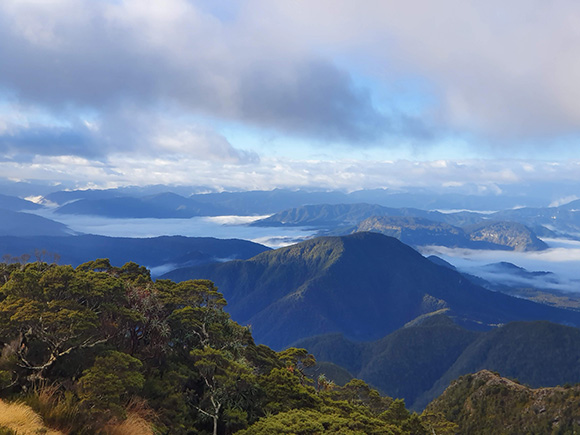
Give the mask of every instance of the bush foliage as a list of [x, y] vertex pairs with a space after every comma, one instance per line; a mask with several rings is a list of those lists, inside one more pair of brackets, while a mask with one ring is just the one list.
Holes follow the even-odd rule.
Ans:
[[234, 322], [224, 310], [226, 300], [210, 280], [196, 280], [177, 283], [167, 280], [152, 281], [148, 270], [134, 263], [114, 268], [107, 259], [99, 259], [74, 268], [40, 262], [25, 264], [0, 264], [0, 340], [4, 344], [0, 360], [0, 397], [6, 401], [25, 400], [44, 420], [45, 424], [64, 433], [123, 433], [125, 427], [139, 427], [141, 433], [178, 434], [253, 434], [268, 433], [415, 434], [432, 433], [431, 427], [454, 427], [439, 414], [422, 417], [408, 412], [402, 401], [384, 397], [360, 380], [353, 380], [340, 388], [320, 375], [316, 384], [305, 374], [316, 362], [304, 349], [291, 348], [279, 353], [254, 343], [250, 330]]

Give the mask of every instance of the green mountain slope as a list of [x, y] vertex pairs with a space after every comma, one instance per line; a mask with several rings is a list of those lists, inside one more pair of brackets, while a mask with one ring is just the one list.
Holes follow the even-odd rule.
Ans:
[[[458, 377], [484, 369], [497, 371], [503, 375], [518, 379], [535, 388], [580, 382], [580, 329], [543, 321], [529, 322], [514, 322], [486, 332], [469, 331], [454, 324], [445, 315], [435, 315], [418, 324], [400, 329], [375, 342], [356, 343], [336, 335], [317, 336], [295, 342], [295, 346], [307, 348], [319, 361], [328, 361], [344, 367], [354, 376], [363, 379], [386, 394], [403, 398], [412, 409], [421, 410], [435, 397], [441, 394], [450, 383]], [[333, 373], [325, 373], [331, 380]]]
[[464, 376], [453, 382], [443, 395], [432, 402], [428, 407], [427, 411], [442, 412], [449, 420], [459, 424], [459, 433], [488, 435], [505, 434], [571, 434], [578, 433], [580, 426], [580, 386], [533, 389], [502, 377], [495, 373], [486, 370]]
[[418, 399], [418, 406], [424, 405], [432, 398], [442, 393], [452, 380], [462, 375], [485, 369], [496, 371], [502, 375], [517, 379], [533, 387], [548, 386], [580, 382], [580, 329], [543, 321], [536, 322], [514, 322], [483, 334], [470, 344], [456, 361], [425, 396]]
[[420, 395], [431, 388], [436, 380], [440, 379], [469, 345], [480, 333], [467, 330], [456, 325], [444, 316], [437, 316], [417, 326], [404, 328], [398, 330], [375, 343], [372, 350], [372, 357], [366, 361], [364, 367], [356, 375], [383, 391], [387, 391], [395, 397], [405, 398], [407, 404], [412, 405]]
[[457, 272], [432, 263], [410, 247], [393, 238], [374, 233], [357, 233], [350, 236], [317, 238], [288, 247], [263, 253], [249, 260], [182, 269], [169, 273], [166, 277], [177, 280], [204, 278], [214, 280], [230, 303], [228, 310], [234, 319], [243, 324], [250, 324], [257, 340], [276, 348], [282, 348], [301, 338], [333, 332], [341, 333], [347, 338], [360, 341], [377, 340], [421, 315], [444, 309], [459, 324], [478, 329], [486, 329], [509, 321], [542, 319], [580, 325], [580, 313], [549, 307], [486, 290], [470, 282]]

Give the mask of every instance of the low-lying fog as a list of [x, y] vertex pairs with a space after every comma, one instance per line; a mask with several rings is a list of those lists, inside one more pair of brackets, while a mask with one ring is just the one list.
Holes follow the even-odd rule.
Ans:
[[[419, 250], [424, 256], [435, 255], [440, 257], [457, 267], [460, 271], [476, 275], [488, 280], [513, 285], [522, 285], [571, 291], [580, 291], [580, 241], [560, 239], [543, 239], [550, 246], [547, 250], [535, 252], [523, 252], [488, 250], [477, 250], [436, 246], [423, 247]], [[44, 216], [68, 225], [73, 231], [115, 237], [153, 237], [165, 235], [179, 235], [195, 237], [235, 238], [249, 240], [274, 248], [285, 246], [302, 241], [315, 235], [315, 230], [302, 227], [287, 228], [273, 227], [253, 227], [248, 224], [265, 216], [236, 216], [196, 217], [188, 219], [118, 219], [92, 216], [62, 215], [43, 212]], [[482, 267], [496, 262], [510, 262], [531, 272], [539, 271], [552, 272], [556, 275], [533, 276], [520, 276], [498, 269]]]
[[[435, 255], [451, 263], [461, 271], [475, 275], [494, 282], [502, 282], [506, 284], [516, 284], [570, 291], [580, 291], [580, 241], [561, 239], [542, 239], [548, 244], [549, 249], [543, 251], [525, 252], [486, 250], [477, 250], [457, 248], [450, 248], [439, 246], [428, 246], [421, 249], [421, 253], [426, 256]], [[519, 276], [508, 273], [504, 270], [482, 267], [489, 264], [499, 262], [508, 262], [524, 268], [530, 272], [551, 272], [556, 275], [548, 275], [531, 277]]]
[[139, 219], [113, 218], [79, 215], [62, 215], [44, 212], [43, 216], [67, 225], [73, 231], [83, 233], [115, 237], [131, 237], [142, 238], [169, 235], [179, 235], [191, 237], [213, 237], [223, 239], [229, 239], [234, 238], [248, 240], [265, 245], [272, 248], [277, 248], [299, 242], [314, 235], [315, 231], [303, 228], [252, 227], [247, 224], [268, 216], [235, 216], [195, 217], [187, 219], [167, 219], [145, 218]]

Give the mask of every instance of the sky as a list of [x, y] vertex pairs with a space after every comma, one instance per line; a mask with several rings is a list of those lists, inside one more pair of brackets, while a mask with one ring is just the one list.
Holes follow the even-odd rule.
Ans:
[[338, 0], [289, 1], [263, 0], [1, 0], [0, 9], [0, 177], [6, 180], [64, 184], [77, 188], [159, 184], [198, 185], [213, 189], [272, 189], [278, 187], [320, 189], [403, 188], [407, 186], [474, 189], [499, 195], [507, 186], [519, 184], [563, 183], [577, 186], [580, 175], [580, 3], [566, 0], [545, 3], [538, 0], [487, 1], [463, 0], [354, 1]]

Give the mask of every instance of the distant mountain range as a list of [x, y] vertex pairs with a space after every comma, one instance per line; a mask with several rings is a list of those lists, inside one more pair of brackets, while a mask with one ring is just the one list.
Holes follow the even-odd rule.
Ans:
[[42, 208], [42, 206], [27, 200], [22, 199], [18, 197], [0, 194], [0, 209], [8, 210], [13, 211], [17, 211], [36, 210]]
[[[475, 195], [469, 196], [438, 195], [427, 192], [398, 193], [387, 190], [365, 190], [348, 193], [335, 191], [319, 192], [285, 190], [208, 193], [186, 194], [194, 188], [180, 187], [153, 186], [142, 188], [124, 188], [105, 190], [83, 190], [54, 192], [36, 199], [38, 203], [56, 205], [56, 213], [74, 215], [91, 215], [116, 218], [188, 218], [196, 216], [275, 214], [254, 224], [265, 226], [308, 226], [330, 231], [358, 225], [366, 219], [379, 216], [424, 218], [437, 223], [444, 223], [465, 229], [472, 225], [494, 222], [520, 223], [534, 233], [542, 237], [568, 236], [574, 238], [580, 231], [579, 200], [558, 207], [512, 208], [506, 202], [516, 204], [517, 198], [496, 198], [497, 202], [488, 204], [480, 201], [487, 198]], [[0, 208], [16, 211], [32, 210], [41, 206], [19, 198], [2, 195], [0, 199]], [[496, 241], [476, 238], [471, 228], [469, 237], [473, 241], [480, 240], [498, 245], [509, 246], [501, 240], [508, 229], [499, 230], [494, 230], [500, 237]], [[461, 211], [443, 213], [435, 210], [465, 209], [480, 210], [487, 208], [496, 209], [509, 208], [494, 213]]]
[[57, 222], [34, 214], [23, 212], [9, 210], [0, 208], [0, 236], [65, 236], [69, 236], [75, 233], [65, 225]]
[[[576, 212], [577, 204], [573, 202], [564, 206], [539, 208], [536, 202], [527, 197], [527, 203], [537, 207], [512, 209], [526, 200], [521, 196], [490, 197], [474, 195], [442, 195], [426, 191], [399, 193], [384, 189], [364, 190], [347, 193], [337, 191], [317, 192], [297, 190], [276, 189], [269, 191], [222, 192], [218, 193], [186, 194], [194, 188], [161, 186], [151, 186], [147, 188], [124, 188], [104, 190], [83, 190], [54, 192], [44, 196], [43, 202], [60, 206], [59, 212], [70, 214], [89, 214], [111, 217], [179, 217], [226, 215], [260, 215], [276, 213], [290, 214], [289, 210], [311, 205], [318, 206], [323, 204], [341, 206], [365, 203], [391, 209], [409, 209], [409, 212], [377, 213], [373, 215], [409, 216], [420, 217], [457, 226], [462, 226], [479, 222], [487, 217], [495, 221], [515, 221], [528, 226], [541, 235], [551, 234], [549, 228], [554, 228], [557, 232], [576, 231], [580, 228], [580, 219]], [[443, 215], [449, 213], [427, 212], [422, 210], [506, 210], [491, 214], [483, 213], [456, 212], [444, 219], [437, 218], [437, 214]], [[313, 225], [303, 218], [298, 224]], [[349, 224], [360, 222], [363, 218]], [[538, 232], [543, 228], [546, 233]]]
[[138, 193], [133, 190], [115, 189], [113, 190], [95, 190], [64, 192], [56, 192], [45, 197], [46, 200], [59, 205], [58, 212], [65, 214], [87, 214], [111, 217], [171, 217], [175, 218], [199, 216], [232, 215], [261, 215], [273, 213], [285, 208], [298, 206], [308, 203], [330, 202], [337, 203], [348, 201], [348, 196], [340, 192], [311, 192], [276, 189], [269, 191], [226, 192], [218, 193], [196, 194], [186, 196], [168, 192], [158, 192], [151, 194]]
[[[241, 191], [211, 192], [211, 189], [200, 186], [173, 186], [153, 185], [141, 187], [133, 186], [101, 190], [64, 190], [45, 193], [46, 189], [28, 189], [26, 195], [44, 195], [47, 200], [61, 205], [72, 200], [85, 199], [102, 199], [116, 197], [144, 197], [166, 192], [171, 192], [203, 202], [224, 206], [228, 208], [238, 210], [238, 214], [266, 214], [303, 205], [311, 204], [372, 203], [395, 208], [406, 207], [424, 209], [457, 210], [490, 210], [509, 209], [523, 205], [538, 207], [551, 202], [546, 196], [552, 197], [554, 189], [544, 185], [539, 189], [534, 189], [534, 196], [523, 192], [505, 193], [499, 196], [495, 195], [469, 194], [457, 192], [447, 193], [439, 193], [429, 189], [411, 188], [399, 191], [388, 189], [367, 189], [350, 192], [278, 189], [266, 191]], [[551, 195], [541, 195], [540, 190], [547, 190]], [[210, 193], [194, 193], [205, 190]]]
[[250, 258], [270, 249], [262, 245], [244, 240], [169, 236], [150, 238], [121, 238], [90, 235], [80, 235], [67, 237], [22, 237], [4, 236], [0, 237], [0, 256], [18, 258], [23, 254], [30, 255], [33, 260], [39, 255], [45, 256], [44, 260], [53, 260], [56, 254], [59, 263], [76, 265], [99, 258], [109, 258], [113, 265], [120, 266], [131, 261], [147, 266], [155, 276], [177, 267], [196, 265], [211, 262]]
[[225, 208], [204, 203], [172, 193], [163, 193], [154, 195], [136, 198], [119, 196], [120, 197], [92, 199], [80, 199], [67, 203], [56, 209], [56, 213], [61, 214], [94, 215], [115, 218], [190, 218], [196, 216], [212, 216], [228, 214], [230, 211]]
[[372, 231], [395, 237], [405, 243], [414, 246], [434, 245], [475, 249], [509, 249], [517, 251], [537, 251], [547, 249], [548, 245], [537, 237], [531, 230], [522, 224], [513, 222], [507, 222], [487, 221], [463, 227], [458, 227], [445, 223], [440, 223], [421, 218], [407, 217], [393, 217], [381, 216], [366, 219], [349, 232], [364, 231]]
[[470, 212], [444, 213], [414, 209], [396, 209], [368, 204], [345, 204], [333, 205], [326, 204], [299, 207], [277, 213], [269, 217], [255, 221], [252, 225], [257, 226], [308, 226], [318, 228], [325, 232], [339, 235], [353, 233], [359, 231], [372, 231], [395, 237], [411, 246], [436, 245], [477, 249], [511, 249], [521, 251], [546, 249], [547, 245], [537, 237], [533, 231], [521, 223], [514, 222], [498, 221], [485, 215]]
[[515, 320], [545, 319], [580, 326], [580, 313], [547, 306], [493, 292], [474, 284], [457, 272], [433, 263], [408, 246], [393, 238], [375, 233], [357, 233], [349, 236], [317, 238], [288, 247], [266, 252], [248, 260], [177, 269], [164, 276], [178, 281], [195, 278], [212, 279], [224, 293], [229, 303], [229, 311], [237, 322], [251, 325], [255, 339], [275, 348], [282, 348], [301, 338], [338, 331], [349, 339], [359, 341], [377, 340], [420, 316], [444, 310], [456, 323], [477, 329], [484, 329]]

